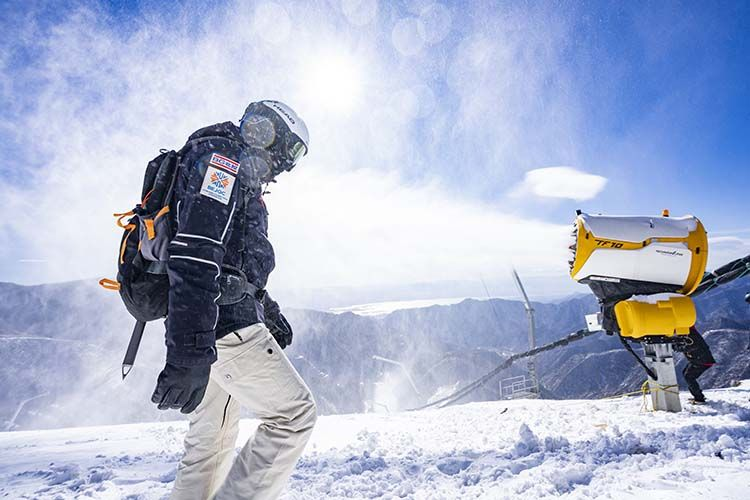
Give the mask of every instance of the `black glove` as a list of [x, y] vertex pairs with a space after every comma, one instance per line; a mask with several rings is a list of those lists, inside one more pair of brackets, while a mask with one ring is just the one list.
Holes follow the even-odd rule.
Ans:
[[266, 292], [263, 296], [262, 301], [265, 317], [265, 323], [270, 332], [281, 348], [283, 349], [292, 343], [293, 334], [292, 329], [288, 322], [281, 312], [278, 303], [272, 299], [270, 295]]
[[293, 332], [291, 327], [284, 315], [280, 313], [272, 318], [266, 318], [266, 325], [269, 329], [270, 332], [281, 348], [283, 349], [292, 344], [293, 336]]
[[183, 413], [188, 414], [195, 410], [203, 398], [209, 381], [210, 365], [192, 366], [188, 367], [175, 365], [168, 363], [158, 376], [157, 385], [151, 399], [152, 402], [157, 404], [159, 409], [179, 409]]

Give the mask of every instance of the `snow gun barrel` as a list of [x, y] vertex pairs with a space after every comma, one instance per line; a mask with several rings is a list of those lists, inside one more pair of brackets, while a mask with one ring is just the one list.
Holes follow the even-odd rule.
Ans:
[[570, 248], [572, 257], [569, 263], [571, 277], [575, 280], [588, 285], [599, 299], [604, 302], [626, 298], [633, 295], [649, 295], [659, 293], [676, 293], [688, 295], [700, 284], [705, 272], [708, 250], [707, 234], [700, 220], [693, 216], [672, 218], [666, 210], [662, 216], [610, 216], [579, 213], [575, 219]]

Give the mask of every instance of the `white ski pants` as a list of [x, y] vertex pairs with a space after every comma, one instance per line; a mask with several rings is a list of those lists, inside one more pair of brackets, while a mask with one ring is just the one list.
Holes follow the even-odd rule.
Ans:
[[[190, 425], [185, 440], [185, 454], [180, 463], [170, 500], [275, 499], [280, 495], [310, 436], [316, 419], [316, 406], [308, 388], [264, 325], [256, 324], [229, 334], [216, 342], [218, 360], [212, 365], [209, 383], [203, 400], [193, 413], [189, 414]], [[261, 420], [260, 426], [234, 459], [234, 452], [241, 405], [248, 408]]]

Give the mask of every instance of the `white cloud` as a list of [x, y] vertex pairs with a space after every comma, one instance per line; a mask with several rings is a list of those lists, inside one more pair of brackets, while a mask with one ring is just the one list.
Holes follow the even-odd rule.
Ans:
[[593, 199], [603, 190], [607, 183], [607, 178], [597, 175], [587, 173], [571, 167], [559, 166], [534, 169], [526, 172], [524, 180], [511, 191], [511, 195], [519, 197], [530, 194], [539, 197], [569, 199], [577, 201], [583, 201]]
[[460, 199], [437, 183], [413, 186], [404, 183], [397, 174], [384, 175], [377, 170], [363, 169], [341, 173], [326, 172], [317, 164], [311, 162], [288, 175], [284, 175], [266, 198], [270, 213], [270, 238], [277, 243], [278, 267], [274, 281], [289, 286], [306, 287], [307, 282], [331, 285], [361, 285], [377, 283], [405, 283], [457, 279], [476, 280], [480, 275], [505, 277], [510, 261], [525, 270], [560, 275], [567, 272], [565, 243], [569, 227], [509, 215], [490, 205]]

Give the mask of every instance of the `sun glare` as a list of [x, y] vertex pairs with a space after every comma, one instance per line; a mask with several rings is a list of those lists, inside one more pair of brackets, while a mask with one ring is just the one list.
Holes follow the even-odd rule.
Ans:
[[352, 112], [356, 107], [363, 90], [363, 75], [359, 62], [352, 56], [342, 51], [328, 50], [321, 51], [309, 59], [303, 70], [301, 81], [305, 93], [311, 102], [315, 102], [326, 108], [326, 110], [345, 114]]

